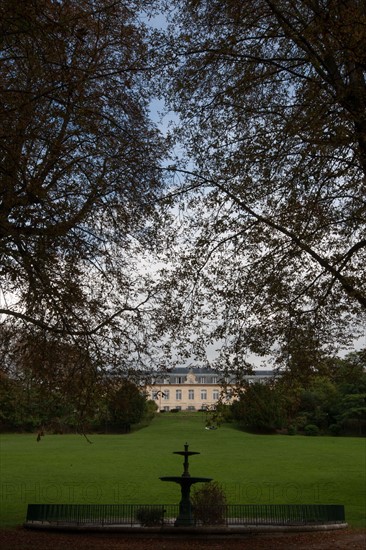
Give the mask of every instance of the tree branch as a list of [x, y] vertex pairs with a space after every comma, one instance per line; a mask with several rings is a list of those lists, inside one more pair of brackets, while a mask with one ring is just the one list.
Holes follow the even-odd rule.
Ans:
[[288, 237], [299, 248], [305, 252], [339, 282], [341, 286], [349, 297], [358, 301], [361, 306], [366, 310], [366, 296], [359, 290], [355, 287], [349, 279], [341, 274], [341, 270], [352, 255], [358, 250], [366, 246], [365, 241], [361, 241], [352, 247], [345, 256], [341, 268], [337, 268], [332, 265], [297, 235], [282, 225], [274, 221], [267, 217], [257, 213], [250, 206], [240, 199], [224, 185], [193, 172], [186, 170], [181, 170], [181, 172], [199, 179], [202, 181], [202, 185], [207, 184], [220, 190], [242, 209], [258, 221]]

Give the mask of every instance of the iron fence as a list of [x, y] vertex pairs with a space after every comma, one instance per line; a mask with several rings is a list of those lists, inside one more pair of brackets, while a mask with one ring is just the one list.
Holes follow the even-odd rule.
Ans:
[[[169, 525], [173, 525], [179, 513], [179, 506], [170, 504], [166, 505], [138, 504], [28, 504], [26, 523], [40, 522], [59, 525], [63, 524], [96, 526], [115, 525], [137, 527], [155, 527]], [[343, 505], [300, 504], [288, 505], [273, 504], [267, 505], [241, 504], [216, 507], [208, 506], [198, 514], [193, 510], [195, 525], [225, 525], [229, 526], [262, 525], [300, 525], [345, 523], [345, 513]]]
[[343, 505], [331, 505], [311, 504], [307, 505], [299, 504], [291, 504], [285, 505], [277, 504], [263, 505], [229, 505], [225, 511], [226, 519], [230, 525], [299, 525], [337, 523], [345, 523], [345, 513]]

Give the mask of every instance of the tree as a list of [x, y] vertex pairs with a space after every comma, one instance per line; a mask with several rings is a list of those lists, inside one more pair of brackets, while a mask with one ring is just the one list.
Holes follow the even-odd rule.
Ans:
[[326, 429], [328, 425], [334, 423], [340, 396], [337, 388], [333, 382], [327, 377], [316, 376], [309, 385], [304, 388], [301, 395], [301, 400], [299, 404], [299, 415], [306, 419], [305, 424], [315, 425], [319, 428]]
[[[39, 380], [44, 377], [45, 383], [66, 388], [65, 380], [72, 379], [68, 390], [82, 416], [94, 384], [103, 371], [114, 369], [126, 372], [151, 364], [151, 352], [154, 342], [155, 315], [151, 303], [155, 285], [145, 267], [156, 243], [157, 201], [162, 192], [159, 165], [165, 149], [159, 135], [148, 118], [149, 96], [146, 28], [139, 19], [140, 2], [117, 0], [31, 0], [23, 3], [4, 0], [0, 7], [1, 62], [0, 91], [0, 233], [1, 276], [0, 320], [6, 338], [12, 334], [14, 347], [28, 348], [28, 377]], [[2, 367], [11, 377], [14, 364], [7, 354]], [[59, 360], [59, 349], [64, 351], [64, 361]]]
[[[364, 2], [323, 1], [261, 0], [232, 1], [176, 0], [172, 5], [169, 30], [161, 38], [166, 78], [160, 91], [170, 108], [178, 113], [176, 137], [186, 152], [186, 160], [169, 167], [175, 177], [171, 195], [181, 201], [179, 239], [169, 257], [177, 258], [175, 275], [168, 271], [174, 289], [168, 306], [176, 314], [180, 324], [200, 329], [202, 348], [215, 341], [222, 343], [222, 362], [243, 364], [248, 350], [260, 354], [282, 352], [296, 334], [306, 334], [309, 327], [315, 351], [335, 342], [343, 344], [355, 336], [364, 319], [366, 304], [365, 285], [366, 97], [365, 69], [366, 15]], [[178, 244], [185, 251], [178, 256]]]
[[146, 397], [132, 380], [140, 378], [139, 373], [123, 371], [123, 378], [116, 368], [107, 370], [100, 368], [87, 349], [50, 338], [49, 334], [43, 336], [43, 340], [38, 336], [25, 332], [16, 337], [2, 338], [0, 349], [3, 364], [0, 370], [0, 427], [9, 430], [54, 432], [63, 433], [71, 430], [84, 434], [91, 431], [103, 431], [110, 426], [114, 429], [127, 431], [131, 423], [137, 423], [143, 420], [150, 423], [155, 414], [157, 407], [154, 401], [146, 401]]
[[147, 117], [149, 95], [144, 84], [147, 71], [145, 29], [137, 19], [139, 2], [76, 0], [34, 0], [23, 2], [3, 1], [0, 10], [1, 54], [2, 70], [0, 83], [1, 105], [0, 134], [1, 169], [0, 174], [0, 217], [1, 287], [3, 296], [0, 313], [11, 319], [60, 335], [96, 335], [109, 323], [125, 313], [129, 317], [149, 298], [149, 283], [142, 277], [138, 277], [134, 263], [151, 238], [155, 202], [161, 191], [158, 167], [163, 145]]
[[262, 383], [249, 384], [240, 394], [238, 400], [231, 405], [233, 417], [243, 428], [256, 432], [273, 433], [278, 429], [282, 428], [285, 421], [284, 414], [284, 405], [281, 393], [277, 389], [276, 384]]
[[365, 428], [365, 398], [366, 384], [365, 361], [365, 350], [354, 352], [343, 358], [328, 357], [324, 361], [321, 369], [317, 368], [309, 369], [307, 379], [300, 375], [294, 378], [287, 372], [277, 380], [276, 388], [278, 397], [282, 395], [286, 410], [286, 425], [294, 430], [303, 429], [308, 425], [315, 426], [336, 435], [343, 434], [361, 435]]
[[357, 352], [350, 353], [343, 358], [334, 361], [331, 366], [331, 372], [330, 374], [334, 382], [339, 388], [342, 394], [346, 395], [351, 394], [366, 393], [366, 348], [365, 348]]
[[137, 386], [128, 380], [123, 380], [119, 387], [114, 391], [108, 402], [109, 417], [112, 427], [125, 431], [129, 431], [130, 425], [138, 423], [142, 420], [146, 411], [146, 398]]
[[348, 354], [346, 357], [336, 362], [332, 372], [333, 381], [337, 385], [340, 396], [337, 409], [338, 414], [335, 425], [337, 433], [352, 433], [356, 435], [364, 435], [366, 432], [366, 348], [360, 351]]
[[84, 428], [95, 414], [95, 410], [105, 394], [101, 384], [106, 376], [88, 349], [76, 343], [67, 343], [65, 339], [51, 338], [49, 334], [32, 333], [23, 330], [16, 334], [6, 333], [3, 326], [0, 332], [0, 347], [2, 359], [0, 374], [4, 383], [0, 397], [1, 407], [6, 414], [3, 418], [3, 424], [13, 428], [31, 430], [43, 427], [50, 430], [52, 425], [62, 432], [65, 428], [72, 428], [84, 433]]

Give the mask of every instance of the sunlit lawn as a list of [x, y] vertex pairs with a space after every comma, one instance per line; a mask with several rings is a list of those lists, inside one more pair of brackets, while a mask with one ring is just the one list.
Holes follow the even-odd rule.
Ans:
[[202, 413], [160, 414], [150, 426], [126, 435], [91, 435], [92, 444], [80, 435], [47, 435], [38, 443], [35, 435], [22, 435], [8, 434], [1, 436], [1, 526], [21, 524], [24, 520], [28, 503], [173, 503], [179, 502], [179, 486], [160, 481], [158, 477], [166, 475], [181, 475], [183, 459], [172, 451], [183, 450], [184, 443], [188, 442], [191, 450], [202, 453], [190, 458], [190, 471], [192, 475], [212, 477], [224, 485], [230, 503], [314, 503], [345, 504], [346, 518], [351, 526], [364, 527], [366, 489], [365, 439], [357, 438], [285, 436], [264, 436], [245, 433], [227, 425], [217, 430], [206, 430]]

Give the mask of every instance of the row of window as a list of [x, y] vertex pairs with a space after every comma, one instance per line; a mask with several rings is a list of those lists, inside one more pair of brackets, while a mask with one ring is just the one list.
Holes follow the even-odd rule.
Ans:
[[[170, 400], [170, 390], [165, 390], [160, 392], [153, 392], [153, 399], [159, 400], [160, 396], [165, 400]], [[201, 389], [197, 391], [200, 392], [200, 400], [207, 400], [208, 391], [205, 389]], [[182, 400], [183, 391], [178, 388], [175, 392], [175, 399], [178, 401]], [[188, 400], [195, 400], [195, 389], [188, 389]], [[219, 390], [215, 389], [212, 392], [212, 400], [219, 400]]]

